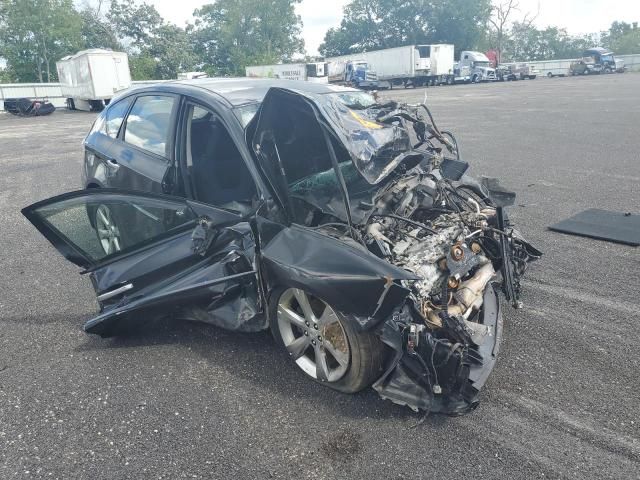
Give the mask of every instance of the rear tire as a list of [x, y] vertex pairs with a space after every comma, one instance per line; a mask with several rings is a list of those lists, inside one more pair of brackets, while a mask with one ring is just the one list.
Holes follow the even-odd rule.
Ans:
[[120, 225], [126, 224], [119, 219], [117, 214], [112, 207], [104, 204], [99, 204], [92, 212], [94, 216], [94, 223], [97, 236], [102, 249], [106, 255], [111, 255], [120, 251], [127, 247], [126, 233], [120, 229]]
[[[386, 352], [385, 347], [377, 335], [367, 331], [357, 331], [350, 322], [324, 301], [302, 290], [285, 287], [279, 287], [271, 293], [269, 303], [269, 317], [271, 331], [277, 343], [288, 352], [291, 359], [305, 374], [317, 382], [336, 390], [346, 393], [355, 393], [371, 385], [382, 373]], [[324, 360], [317, 363], [316, 356], [323, 356]]]

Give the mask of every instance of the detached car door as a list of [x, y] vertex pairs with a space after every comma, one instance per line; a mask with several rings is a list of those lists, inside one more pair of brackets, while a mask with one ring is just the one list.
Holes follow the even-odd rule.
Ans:
[[85, 324], [85, 331], [105, 336], [116, 334], [120, 328], [148, 318], [148, 314], [165, 313], [180, 305], [204, 302], [210, 310], [225, 307], [225, 295], [240, 290], [249, 294], [256, 288], [256, 275], [253, 269], [254, 245], [250, 226], [235, 212], [176, 197], [118, 190], [93, 189], [68, 193], [36, 203], [23, 209], [22, 213], [63, 256], [89, 272], [102, 313]]

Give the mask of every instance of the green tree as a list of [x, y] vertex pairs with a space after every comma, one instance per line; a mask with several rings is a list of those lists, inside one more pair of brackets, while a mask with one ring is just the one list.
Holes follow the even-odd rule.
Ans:
[[585, 49], [598, 44], [598, 35], [570, 36], [565, 29], [554, 27], [548, 27], [544, 29], [538, 29], [530, 24], [520, 23], [513, 23], [508, 40], [506, 44], [506, 57], [513, 61], [528, 60], [532, 61], [539, 60], [561, 59], [581, 57]]
[[164, 24], [164, 20], [154, 6], [146, 3], [137, 4], [134, 0], [112, 0], [106, 18], [121, 40], [125, 43], [137, 48], [142, 48], [149, 44], [150, 39], [156, 34], [157, 30]]
[[490, 0], [445, 0], [434, 3], [435, 7], [430, 19], [429, 38], [429, 43], [447, 43], [455, 45], [456, 52], [478, 49], [487, 29], [487, 23], [492, 11]]
[[99, 1], [96, 5], [86, 4], [79, 12], [82, 19], [82, 30], [81, 28], [82, 41], [85, 49], [95, 48], [99, 48], [117, 50], [121, 50], [124, 48], [118, 37], [116, 30], [107, 19], [105, 14], [102, 10], [103, 2]]
[[640, 53], [640, 29], [637, 22], [629, 23], [616, 21], [612, 23], [609, 31], [604, 33], [602, 37], [602, 42], [606, 47], [610, 49], [615, 53], [620, 55]]
[[65, 55], [75, 53], [82, 44], [81, 32], [82, 19], [75, 9], [72, 0], [3, 0], [0, 4], [0, 50], [7, 63], [8, 69], [17, 81], [26, 82], [31, 81], [48, 82], [55, 81], [57, 77], [55, 62]]
[[180, 72], [192, 70], [196, 64], [197, 61], [190, 35], [183, 29], [172, 24], [163, 24], [156, 29], [148, 40], [148, 45], [143, 47], [142, 52], [149, 57], [154, 59], [156, 65], [153, 78], [160, 79], [175, 79]]
[[146, 54], [137, 54], [129, 55], [129, 64], [132, 80], [147, 80], [156, 79], [157, 62], [154, 58]]
[[137, 3], [133, 0], [112, 0], [105, 19], [121, 44], [128, 45], [126, 49], [129, 54], [130, 69], [134, 80], [160, 79], [176, 79], [179, 72], [192, 69], [196, 62], [192, 39], [185, 29], [169, 23], [165, 22], [154, 6], [146, 3]]
[[332, 56], [421, 43], [450, 43], [455, 45], [457, 50], [461, 50], [474, 48], [482, 37], [491, 13], [490, 0], [353, 0], [344, 7], [344, 14], [340, 27], [329, 30], [318, 50], [325, 56]]
[[275, 63], [288, 60], [296, 53], [303, 53], [304, 42], [300, 37], [302, 23], [294, 8], [302, 0], [218, 0], [214, 3], [205, 5], [194, 12], [195, 24], [189, 32], [193, 39], [195, 52], [201, 60], [202, 68], [215, 75], [244, 75], [244, 68], [249, 65]]

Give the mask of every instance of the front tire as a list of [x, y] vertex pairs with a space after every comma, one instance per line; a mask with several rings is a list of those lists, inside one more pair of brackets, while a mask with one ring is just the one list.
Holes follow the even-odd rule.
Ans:
[[382, 373], [385, 357], [385, 347], [377, 336], [371, 332], [358, 332], [348, 320], [324, 301], [300, 289], [282, 287], [275, 290], [270, 296], [269, 307], [270, 326], [276, 342], [282, 346], [297, 366], [310, 377], [316, 381], [333, 389], [346, 393], [355, 393], [371, 385]]

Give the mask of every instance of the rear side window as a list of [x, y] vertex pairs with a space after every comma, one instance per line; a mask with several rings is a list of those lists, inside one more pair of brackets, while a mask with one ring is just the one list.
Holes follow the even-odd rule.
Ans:
[[116, 138], [125, 115], [131, 102], [130, 98], [122, 100], [111, 106], [108, 109], [105, 116], [105, 133], [112, 138]]
[[125, 142], [160, 156], [167, 157], [167, 147], [170, 137], [171, 114], [176, 98], [157, 95], [150, 95], [137, 98], [127, 118], [124, 138]]

